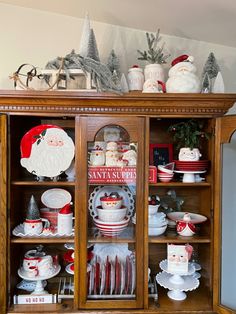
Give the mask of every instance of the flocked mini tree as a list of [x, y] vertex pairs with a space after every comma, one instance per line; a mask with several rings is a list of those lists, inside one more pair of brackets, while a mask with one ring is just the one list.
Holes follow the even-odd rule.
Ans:
[[84, 57], [86, 57], [88, 53], [88, 45], [90, 33], [90, 21], [88, 13], [86, 13], [86, 14], [83, 25], [81, 38], [79, 50], [79, 54]]
[[114, 70], [115, 72], [116, 70], [116, 74], [120, 80], [121, 77], [120, 64], [120, 63], [119, 59], [115, 53], [114, 49], [112, 49], [109, 55], [107, 65], [113, 75]]
[[[202, 92], [207, 92], [206, 91], [206, 86], [208, 83], [208, 87], [207, 87], [210, 93], [212, 91], [213, 81], [216, 77], [218, 73], [220, 70], [219, 66], [217, 63], [215, 56], [213, 52], [211, 52], [208, 57], [205, 64], [203, 69], [202, 80], [202, 88], [203, 86]], [[204, 90], [205, 88], [205, 91]]]
[[29, 202], [27, 212], [27, 219], [32, 220], [36, 220], [40, 219], [40, 215], [39, 210], [37, 204], [33, 195], [32, 195]]
[[92, 28], [91, 27], [90, 32], [88, 43], [88, 52], [87, 57], [88, 57], [96, 61], [100, 61], [99, 53], [98, 51], [97, 44], [94, 32]]

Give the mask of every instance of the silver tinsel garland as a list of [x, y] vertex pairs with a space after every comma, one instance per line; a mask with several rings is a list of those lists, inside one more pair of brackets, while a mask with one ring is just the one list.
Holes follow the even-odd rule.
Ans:
[[[63, 60], [64, 61], [63, 68], [67, 74], [66, 74], [69, 78], [68, 69], [81, 69], [85, 73], [91, 73], [92, 80], [96, 87], [98, 91], [109, 91], [121, 94], [121, 88], [120, 84], [115, 84], [113, 80], [112, 74], [108, 67], [104, 64], [91, 58], [87, 57], [83, 57], [78, 54], [76, 54], [74, 50], [69, 54], [67, 54]], [[58, 57], [57, 58], [48, 62], [45, 68], [48, 69], [59, 69], [61, 65], [62, 58]]]

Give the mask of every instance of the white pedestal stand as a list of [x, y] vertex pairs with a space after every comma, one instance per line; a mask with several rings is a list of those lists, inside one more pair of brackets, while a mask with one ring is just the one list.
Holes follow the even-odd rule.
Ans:
[[185, 291], [191, 291], [196, 289], [199, 285], [199, 280], [193, 277], [192, 274], [194, 274], [195, 270], [195, 269], [190, 263], [189, 265], [189, 269], [187, 274], [168, 273], [167, 266], [167, 260], [164, 260], [160, 262], [160, 267], [163, 271], [157, 274], [156, 279], [157, 283], [161, 285], [163, 287], [170, 290], [167, 294], [169, 298], [179, 301], [186, 299], [187, 295], [186, 295]]
[[48, 294], [48, 293], [45, 289], [44, 291], [43, 281], [51, 278], [55, 276], [60, 272], [61, 268], [61, 266], [59, 265], [55, 268], [55, 272], [47, 276], [40, 276], [32, 277], [28, 277], [26, 273], [22, 268], [18, 269], [18, 275], [23, 279], [30, 281], [36, 281], [36, 285], [34, 290], [31, 294], [37, 295]]
[[193, 275], [194, 278], [198, 279], [202, 276], [201, 275], [198, 271], [202, 270], [201, 269], [201, 265], [196, 262], [190, 262], [190, 263], [195, 269], [195, 271]]
[[206, 171], [207, 170], [197, 171], [186, 171], [176, 170], [173, 172], [183, 174], [183, 178], [182, 182], [187, 183], [192, 183], [199, 182], [199, 174], [205, 173]]

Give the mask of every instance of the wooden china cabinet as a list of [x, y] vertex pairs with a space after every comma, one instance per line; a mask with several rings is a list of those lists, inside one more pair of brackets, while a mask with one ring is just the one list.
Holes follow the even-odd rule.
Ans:
[[[120, 96], [111, 94], [63, 92], [0, 91], [0, 165], [1, 169], [0, 184], [0, 216], [1, 220], [0, 237], [0, 313], [102, 313], [234, 313], [236, 306], [232, 293], [236, 281], [232, 250], [235, 225], [232, 229], [232, 237], [228, 235], [226, 221], [231, 226], [236, 217], [229, 217], [227, 208], [232, 211], [235, 191], [231, 191], [232, 203], [222, 183], [227, 184], [227, 176], [223, 174], [228, 165], [222, 148], [224, 143], [230, 143], [236, 127], [236, 118], [232, 116], [222, 117], [236, 100], [236, 95], [230, 94], [151, 94], [131, 93]], [[167, 132], [168, 126], [192, 118], [204, 120], [205, 130], [213, 134], [209, 141], [205, 141], [201, 151], [204, 158], [210, 161], [210, 165], [205, 175], [205, 181], [190, 183], [183, 183], [176, 174], [172, 182], [164, 183], [159, 181], [149, 182], [149, 152], [150, 144], [173, 144], [173, 135]], [[75, 146], [75, 180], [69, 182], [64, 174], [57, 180], [37, 180], [20, 165], [20, 143], [24, 134], [37, 125], [52, 124], [63, 128], [73, 139]], [[53, 188], [66, 189], [72, 196], [73, 208], [75, 220], [74, 235], [69, 237], [21, 237], [12, 235], [13, 229], [24, 221], [30, 196], [34, 195], [39, 207], [42, 193]], [[22, 279], [17, 274], [26, 251], [33, 249], [41, 244], [51, 255], [57, 255], [61, 270], [57, 276], [48, 280], [46, 288], [50, 294], [57, 294], [60, 278], [69, 278], [74, 282], [73, 291], [70, 295], [53, 304], [14, 304], [14, 295], [30, 293], [16, 288]], [[161, 271], [159, 264], [167, 256], [167, 244], [187, 244], [191, 244], [197, 254], [197, 260], [201, 267], [200, 285], [197, 289], [187, 292], [187, 298], [182, 301], [174, 301], [167, 296], [167, 290], [157, 284], [158, 300], [153, 300], [148, 281], [150, 268], [150, 278], [155, 281], [155, 275]], [[120, 141], [134, 144], [137, 149], [137, 165], [133, 167], [135, 175], [132, 179], [116, 180], [111, 168], [110, 175], [114, 180], [101, 183], [90, 178], [90, 149], [103, 140], [106, 128], [116, 128], [120, 130]], [[169, 190], [174, 190], [178, 196], [184, 199], [183, 210], [206, 216], [208, 220], [200, 226], [193, 237], [182, 237], [170, 230], [159, 236], [148, 236], [148, 195], [157, 194], [161, 198], [166, 196]], [[111, 186], [122, 194], [131, 207], [126, 229], [114, 237], [105, 236], [95, 226], [96, 219], [94, 209], [103, 193], [111, 191]], [[93, 277], [88, 258], [88, 248], [106, 248], [101, 258], [105, 260], [94, 270]], [[63, 257], [66, 251], [65, 243], [74, 246], [74, 276], [65, 272], [66, 265]], [[116, 259], [119, 245], [132, 253], [132, 260], [118, 263]], [[107, 268], [110, 275], [119, 274], [125, 281], [122, 288], [122, 279], [117, 277], [112, 288], [112, 278], [103, 283], [103, 273], [107, 274]], [[116, 262], [111, 262], [108, 269], [106, 256], [114, 254]], [[137, 223], [132, 223], [132, 218], [135, 214]], [[173, 159], [178, 159], [175, 151]], [[127, 268], [121, 270], [124, 263]], [[227, 272], [227, 262], [230, 268]]]

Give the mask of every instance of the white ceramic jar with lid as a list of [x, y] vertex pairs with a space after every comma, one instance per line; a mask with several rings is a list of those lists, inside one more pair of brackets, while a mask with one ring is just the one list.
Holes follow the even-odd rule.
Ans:
[[128, 81], [129, 89], [130, 91], [135, 90], [143, 90], [144, 78], [143, 69], [136, 65], [133, 66], [133, 67], [128, 70]]

